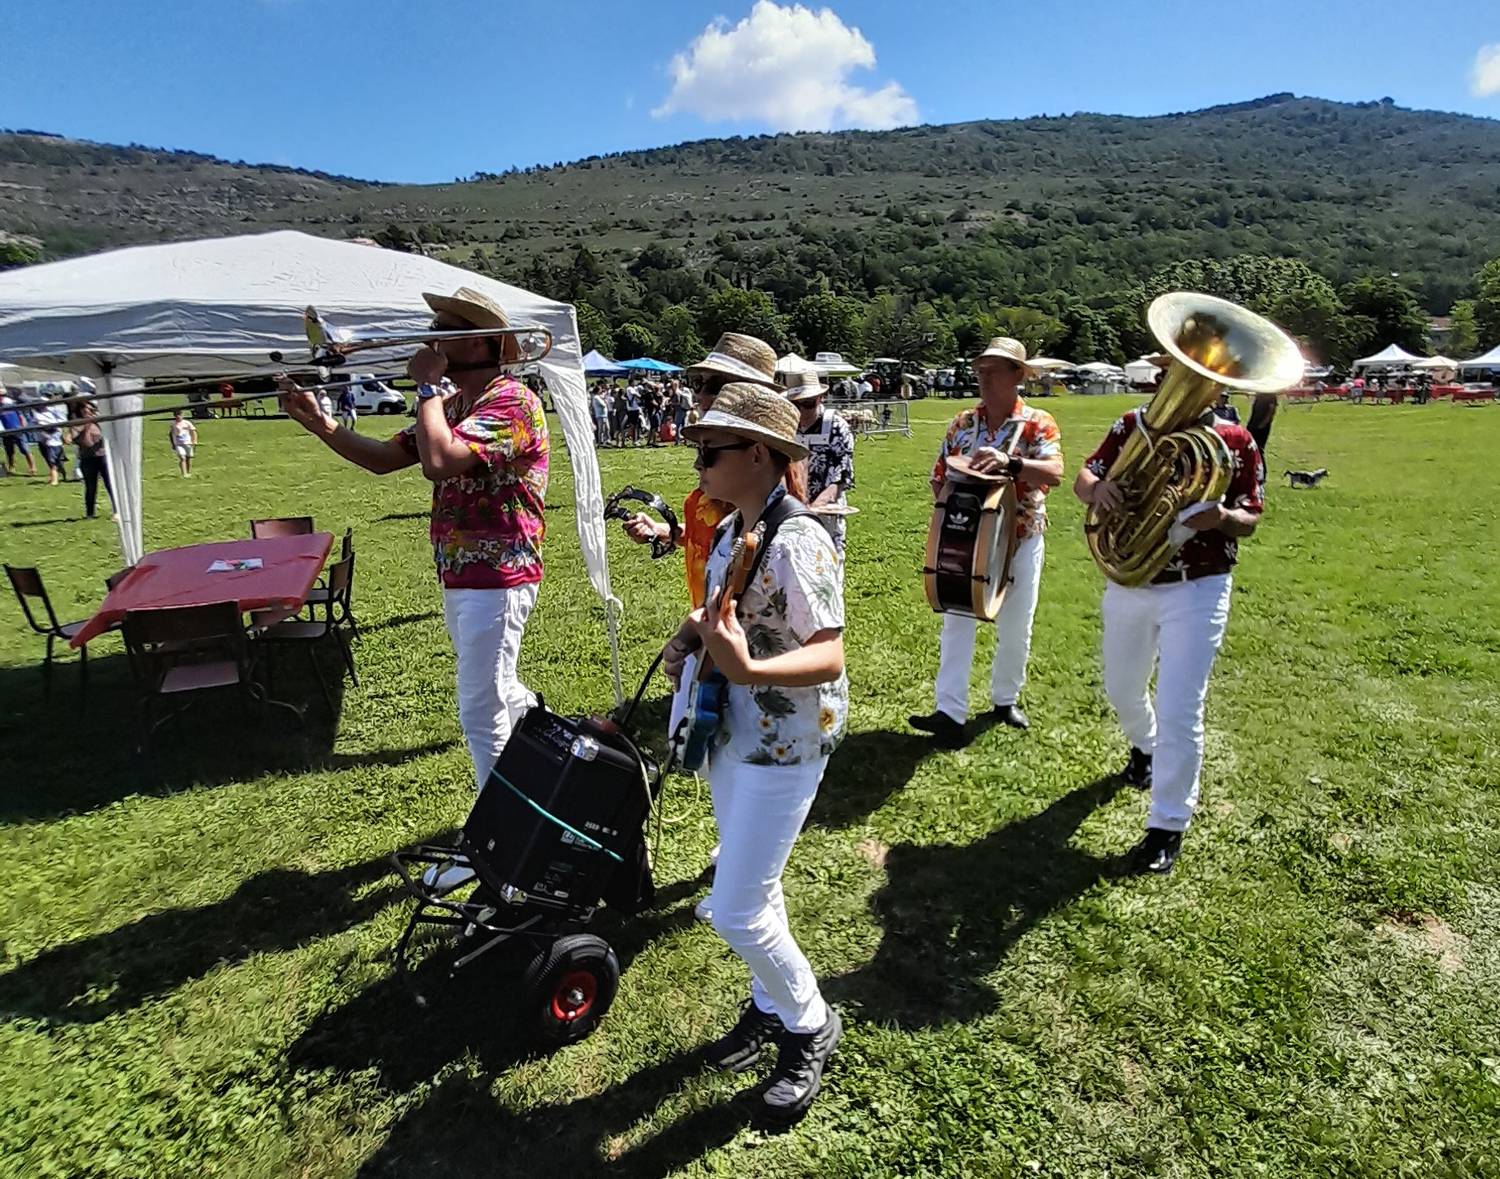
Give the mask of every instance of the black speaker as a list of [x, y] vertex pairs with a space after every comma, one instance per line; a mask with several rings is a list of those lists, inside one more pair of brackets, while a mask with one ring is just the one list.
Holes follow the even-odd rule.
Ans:
[[528, 712], [513, 731], [464, 826], [460, 846], [489, 890], [505, 901], [572, 913], [595, 907], [617, 869], [638, 870], [644, 823], [650, 804], [644, 768], [631, 746], [607, 721], [557, 716], [539, 704]]

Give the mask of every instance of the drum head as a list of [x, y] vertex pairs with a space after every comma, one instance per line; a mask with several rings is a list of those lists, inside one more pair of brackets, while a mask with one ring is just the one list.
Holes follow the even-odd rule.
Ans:
[[1017, 502], [1013, 484], [1008, 482], [996, 489], [986, 502], [986, 511], [977, 541], [974, 560], [973, 607], [974, 616], [985, 621], [993, 621], [998, 615], [1009, 580], [1011, 559], [1015, 544]]

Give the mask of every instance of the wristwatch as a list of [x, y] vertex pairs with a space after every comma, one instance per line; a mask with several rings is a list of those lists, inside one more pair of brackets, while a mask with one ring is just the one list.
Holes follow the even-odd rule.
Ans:
[[436, 397], [441, 397], [444, 391], [441, 385], [424, 383], [418, 385], [416, 397], [420, 401], [424, 401]]
[[1007, 474], [1013, 479], [1017, 478], [1023, 470], [1023, 461], [1021, 457], [1016, 455], [1010, 455], [1007, 466]]

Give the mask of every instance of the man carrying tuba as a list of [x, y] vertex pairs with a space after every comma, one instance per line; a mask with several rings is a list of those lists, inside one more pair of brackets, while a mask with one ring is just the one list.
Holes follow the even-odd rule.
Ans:
[[[1203, 419], [1229, 451], [1229, 483], [1224, 496], [1186, 509], [1179, 515], [1174, 540], [1186, 537], [1160, 572], [1143, 584], [1128, 586], [1110, 579], [1103, 594], [1103, 667], [1106, 692], [1132, 747], [1122, 778], [1130, 785], [1151, 791], [1146, 834], [1130, 854], [1132, 868], [1138, 872], [1170, 873], [1199, 797], [1199, 778], [1203, 755], [1205, 698], [1212, 667], [1226, 629], [1238, 540], [1254, 533], [1262, 513], [1265, 469], [1259, 449], [1246, 429], [1209, 411]], [[1120, 484], [1108, 477], [1129, 438], [1144, 430], [1144, 406], [1118, 419], [1076, 477], [1074, 495], [1105, 520], [1132, 509]], [[1154, 663], [1158, 674], [1154, 703], [1149, 688]]]

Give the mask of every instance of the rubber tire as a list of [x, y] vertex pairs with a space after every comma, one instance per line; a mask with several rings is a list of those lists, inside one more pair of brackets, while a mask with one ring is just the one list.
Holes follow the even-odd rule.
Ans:
[[[620, 966], [614, 951], [604, 939], [589, 933], [574, 933], [561, 936], [537, 951], [523, 971], [522, 982], [526, 1019], [542, 1042], [555, 1046], [579, 1042], [591, 1034], [612, 1004], [618, 988]], [[554, 1003], [554, 996], [565, 977], [577, 971], [592, 976], [595, 992], [586, 1012], [569, 1019], [559, 1018]]]
[[377, 416], [385, 416], [397, 412], [395, 407], [391, 404], [387, 402], [382, 402], [377, 408]]

